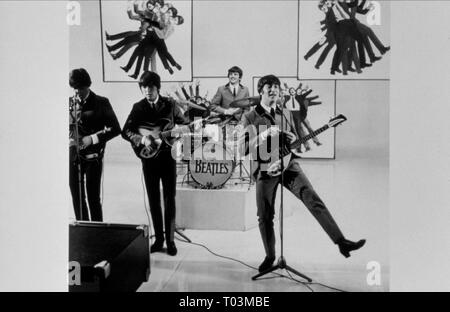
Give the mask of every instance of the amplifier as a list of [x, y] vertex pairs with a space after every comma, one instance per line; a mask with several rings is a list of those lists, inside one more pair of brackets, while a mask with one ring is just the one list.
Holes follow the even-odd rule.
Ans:
[[148, 225], [117, 224], [93, 222], [81, 222], [77, 221], [69, 225], [69, 292], [101, 292], [116, 291], [135, 292], [143, 282], [147, 282], [150, 274], [150, 259]]

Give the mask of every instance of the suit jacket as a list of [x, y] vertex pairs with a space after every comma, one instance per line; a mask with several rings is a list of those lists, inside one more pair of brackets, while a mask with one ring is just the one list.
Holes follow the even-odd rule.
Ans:
[[[239, 90], [235, 98], [230, 88], [230, 83], [227, 84], [219, 87], [216, 93], [211, 102], [211, 110], [221, 114], [223, 114], [226, 109], [230, 108], [230, 103], [236, 100], [246, 98], [244, 97], [249, 97], [249, 92], [248, 88], [240, 84], [239, 85]], [[235, 116], [237, 120], [240, 120], [243, 113], [249, 111], [249, 107], [245, 109], [241, 109]]]
[[[258, 103], [255, 108], [255, 109], [243, 115], [240, 125], [242, 127], [239, 142], [241, 150], [241, 155], [246, 155], [251, 153], [252, 169], [251, 175], [256, 179], [260, 170], [261, 170], [262, 166], [266, 161], [261, 160], [255, 152], [261, 143], [260, 137], [261, 131], [263, 131], [271, 126], [279, 126], [281, 129], [281, 121], [282, 117], [281, 113], [281, 109], [277, 108], [276, 112], [275, 119]], [[295, 127], [293, 116], [289, 110], [284, 109], [283, 131], [291, 132], [298, 137]]]
[[[84, 154], [98, 153], [102, 156], [107, 141], [108, 141], [120, 134], [121, 128], [116, 116], [110, 103], [106, 97], [99, 96], [91, 91], [85, 102], [81, 108], [81, 114], [79, 124], [79, 133], [80, 137], [94, 134], [102, 130], [106, 127], [111, 129], [110, 131], [97, 135], [99, 142], [96, 144], [90, 146], [84, 150]], [[73, 139], [75, 127], [71, 119], [71, 125], [69, 126], [70, 138]], [[74, 156], [72, 152], [70, 157]]]
[[[146, 98], [134, 104], [132, 109], [126, 121], [122, 130], [122, 137], [137, 147], [139, 145], [143, 136], [138, 131], [139, 128], [151, 124], [158, 124], [162, 119], [166, 119], [168, 122], [168, 126], [163, 130], [170, 130], [177, 124], [189, 124], [190, 122], [188, 118], [184, 116], [179, 107], [173, 99], [165, 97], [159, 96], [158, 102], [156, 104], [156, 108], [152, 108]], [[168, 146], [163, 146], [160, 148], [164, 149], [169, 148]]]

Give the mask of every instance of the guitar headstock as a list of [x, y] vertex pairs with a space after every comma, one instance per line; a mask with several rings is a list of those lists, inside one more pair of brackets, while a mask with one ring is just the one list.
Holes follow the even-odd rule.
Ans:
[[335, 127], [346, 121], [347, 119], [344, 115], [340, 114], [339, 115], [332, 118], [330, 120], [328, 124], [329, 127]]

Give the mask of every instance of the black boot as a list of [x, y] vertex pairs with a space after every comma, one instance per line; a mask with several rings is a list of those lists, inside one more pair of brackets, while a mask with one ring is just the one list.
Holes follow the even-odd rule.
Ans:
[[175, 256], [177, 253], [177, 249], [174, 242], [167, 242], [167, 254], [171, 256]]
[[270, 268], [271, 268], [275, 260], [275, 257], [268, 257], [266, 256], [264, 260], [261, 264], [258, 269], [260, 273], [265, 271]]
[[151, 247], [150, 251], [151, 253], [158, 252], [163, 250], [163, 247], [164, 241], [160, 240], [155, 240], [155, 241]]
[[350, 251], [357, 250], [361, 248], [365, 244], [366, 240], [364, 239], [360, 240], [357, 242], [353, 242], [348, 240], [344, 238], [340, 238], [342, 239], [338, 240], [336, 244], [337, 244], [342, 255], [347, 258], [350, 257]]
[[390, 46], [386, 47], [385, 47], [379, 52], [383, 55], [390, 50]]
[[373, 63], [382, 59], [381, 57], [375, 56], [370, 60], [371, 62], [372, 63]]

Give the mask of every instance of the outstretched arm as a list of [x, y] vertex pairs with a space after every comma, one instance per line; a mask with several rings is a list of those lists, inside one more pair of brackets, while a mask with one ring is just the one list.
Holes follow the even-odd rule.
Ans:
[[136, 20], [141, 21], [142, 19], [140, 15], [136, 13], [135, 14], [135, 9], [137, 5], [136, 1], [133, 1], [128, 3], [127, 12], [129, 18], [133, 20]]

